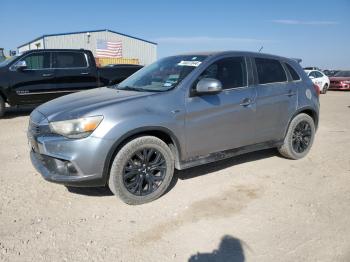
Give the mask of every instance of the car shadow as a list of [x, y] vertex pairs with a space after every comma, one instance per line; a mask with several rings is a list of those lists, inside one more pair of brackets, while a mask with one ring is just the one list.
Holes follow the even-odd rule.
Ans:
[[193, 178], [209, 174], [226, 168], [245, 163], [262, 159], [273, 157], [277, 155], [276, 149], [268, 149], [244, 154], [226, 159], [195, 167], [179, 171], [175, 173], [178, 179], [184, 180]]
[[[163, 195], [163, 196], [172, 190], [175, 186], [179, 180], [185, 180], [209, 174], [223, 169], [244, 163], [255, 161], [268, 158], [273, 157], [277, 155], [275, 149], [268, 149], [245, 154], [223, 160], [218, 161], [203, 165], [183, 170], [175, 170], [173, 178], [169, 186]], [[95, 196], [100, 197], [107, 196], [111, 196], [114, 194], [109, 190], [108, 186], [102, 187], [76, 187], [66, 186], [67, 190], [71, 193], [89, 196]]]
[[219, 247], [210, 253], [198, 253], [191, 256], [188, 260], [188, 262], [241, 262], [245, 262], [245, 257], [244, 250], [242, 244], [240, 240], [229, 235], [225, 235], [221, 240]]
[[113, 194], [109, 188], [107, 187], [109, 186], [101, 187], [76, 187], [66, 186], [67, 190], [71, 193], [82, 195], [100, 197], [109, 196], [113, 196]]

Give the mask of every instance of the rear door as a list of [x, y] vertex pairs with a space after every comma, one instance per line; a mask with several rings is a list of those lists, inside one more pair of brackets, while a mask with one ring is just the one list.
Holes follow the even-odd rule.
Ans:
[[52, 95], [51, 90], [55, 87], [54, 78], [54, 71], [52, 68], [52, 56], [51, 52], [43, 51], [39, 51], [34, 53], [29, 53], [28, 55], [24, 55], [19, 61], [26, 61], [27, 68], [20, 70], [15, 70], [15, 65], [11, 66], [9, 72], [9, 76], [11, 88], [11, 95], [10, 99], [13, 103], [18, 104], [37, 104], [45, 102], [52, 99]]
[[255, 104], [256, 92], [255, 87], [248, 85], [247, 63], [245, 57], [231, 57], [220, 59], [208, 66], [201, 74], [191, 88], [194, 89], [199, 80], [203, 78], [214, 78], [218, 80], [222, 83], [223, 88], [222, 92], [215, 94], [189, 96], [186, 101], [186, 135], [188, 156], [193, 157], [240, 147], [254, 143], [255, 123]]
[[276, 141], [284, 138], [284, 134], [290, 118], [295, 111], [297, 104], [297, 89], [295, 85], [288, 81], [286, 72], [278, 59], [262, 58], [253, 58], [256, 69], [257, 89], [257, 98], [256, 102], [257, 116], [257, 130], [256, 134], [257, 142], [260, 143], [270, 141]]
[[55, 96], [60, 96], [66, 94], [88, 89], [96, 88], [98, 84], [97, 81], [97, 75], [96, 68], [92, 66], [87, 55], [83, 52], [77, 51], [54, 51], [53, 54], [53, 66], [55, 69], [55, 79], [57, 91]]

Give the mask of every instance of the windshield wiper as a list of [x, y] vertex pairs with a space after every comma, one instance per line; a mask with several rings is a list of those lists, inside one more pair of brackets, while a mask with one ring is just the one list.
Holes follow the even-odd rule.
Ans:
[[117, 86], [116, 89], [121, 90], [125, 90], [134, 91], [143, 92], [148, 91], [142, 88], [127, 86], [122, 86], [124, 87]]

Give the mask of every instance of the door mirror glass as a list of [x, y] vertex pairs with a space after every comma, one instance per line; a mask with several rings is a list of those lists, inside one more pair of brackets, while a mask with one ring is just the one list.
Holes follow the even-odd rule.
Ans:
[[14, 68], [15, 66], [15, 70], [19, 70], [18, 71], [26, 69], [27, 67], [26, 61], [22, 60], [23, 61], [19, 61], [15, 64]]
[[196, 87], [196, 91], [199, 95], [200, 94], [218, 93], [222, 91], [222, 84], [219, 80], [212, 78], [203, 78], [197, 83]]

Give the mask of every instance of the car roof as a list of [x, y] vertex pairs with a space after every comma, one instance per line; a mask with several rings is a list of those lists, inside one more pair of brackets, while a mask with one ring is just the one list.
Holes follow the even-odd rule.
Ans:
[[298, 62], [297, 59], [289, 58], [265, 53], [246, 51], [230, 50], [228, 51], [213, 51], [193, 52], [189, 52], [181, 53], [178, 55], [183, 55], [198, 56], [202, 55], [206, 56], [210, 56], [229, 55], [234, 55], [253, 56], [265, 58], [271, 58], [285, 60], [289, 60], [293, 61]]

